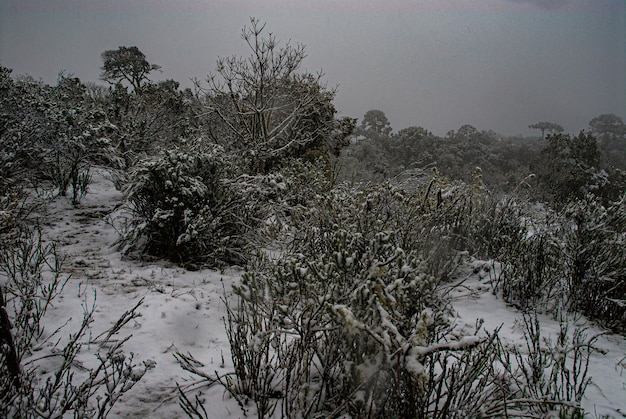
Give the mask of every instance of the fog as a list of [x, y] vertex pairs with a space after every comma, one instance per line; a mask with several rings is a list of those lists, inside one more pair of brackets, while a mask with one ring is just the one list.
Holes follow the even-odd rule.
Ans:
[[379, 109], [386, 113], [394, 131], [411, 126], [421, 126], [441, 135], [464, 124], [508, 135], [536, 135], [527, 125], [540, 121], [559, 122], [568, 132], [577, 133], [594, 117], [605, 112], [626, 116], [626, 2], [619, 0], [446, 0], [397, 0], [211, 0], [148, 1], [130, 0], [0, 0], [0, 65], [11, 68], [15, 74], [28, 74], [53, 85], [61, 69], [85, 81], [99, 81], [102, 51], [136, 44], [149, 61], [163, 67], [154, 79], [174, 78], [184, 86], [191, 86], [191, 78], [203, 79], [214, 70], [217, 57], [248, 54], [240, 32], [252, 16], [267, 24], [266, 29], [282, 42], [304, 43], [308, 56], [302, 69], [314, 72], [323, 70], [328, 87], [338, 87], [335, 103], [340, 114], [361, 118], [368, 109]]

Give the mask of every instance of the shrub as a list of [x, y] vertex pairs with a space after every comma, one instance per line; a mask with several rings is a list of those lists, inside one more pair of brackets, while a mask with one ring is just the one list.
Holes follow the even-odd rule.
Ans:
[[201, 151], [179, 149], [166, 151], [155, 157], [141, 161], [131, 172], [126, 194], [132, 210], [132, 219], [122, 238], [126, 252], [137, 250], [152, 256], [163, 257], [190, 267], [205, 263], [240, 262], [245, 258], [246, 244], [245, 233], [250, 230], [251, 218], [243, 196], [235, 186], [227, 180], [228, 166], [220, 148], [214, 147]]
[[[451, 337], [444, 304], [435, 291], [437, 281], [424, 271], [423, 261], [413, 253], [406, 253], [399, 247], [394, 232], [379, 232], [371, 240], [340, 228], [327, 232], [335, 246], [336, 252], [309, 258], [302, 255], [289, 255], [276, 262], [262, 261], [245, 274], [240, 285], [234, 289], [239, 298], [236, 311], [229, 306], [227, 328], [237, 378], [233, 392], [241, 397], [253, 399], [261, 416], [269, 414], [277, 407], [276, 400], [281, 399], [280, 409], [283, 416], [290, 417], [301, 415], [306, 417], [324, 414], [379, 415], [394, 414], [404, 416], [417, 413], [417, 405], [432, 403], [419, 384], [424, 380], [428, 381], [423, 362], [436, 352], [469, 347], [480, 343], [480, 339], [473, 337], [458, 339]], [[429, 346], [445, 337], [453, 341], [436, 347]]]
[[571, 299], [570, 309], [579, 311], [600, 322], [607, 327], [626, 332], [626, 315], [624, 309], [626, 305], [626, 226], [626, 194], [617, 202], [605, 208], [598, 198], [588, 194], [584, 198], [571, 203], [564, 211], [563, 229], [565, 238], [563, 262], [567, 273], [566, 280]]
[[544, 220], [539, 220], [536, 214], [514, 211], [501, 219], [501, 226], [510, 226], [510, 235], [499, 235], [493, 239], [500, 244], [499, 250], [491, 255], [502, 262], [502, 269], [493, 283], [495, 292], [501, 292], [505, 301], [524, 311], [540, 310], [550, 312], [558, 319], [567, 308], [568, 292], [564, 282], [564, 272], [562, 264], [562, 245], [560, 223], [558, 215], [548, 211]]
[[[497, 332], [483, 332], [480, 321], [473, 333], [456, 330], [451, 323], [448, 309], [434, 278], [426, 273], [424, 261], [412, 253], [406, 253], [397, 246], [397, 237], [391, 232], [380, 232], [367, 242], [362, 236], [337, 228], [327, 233], [337, 252], [313, 257], [292, 253], [272, 262], [262, 256], [243, 276], [241, 284], [234, 287], [237, 303], [226, 300], [227, 312], [226, 327], [235, 372], [224, 376], [206, 374], [193, 357], [177, 354], [182, 367], [200, 377], [204, 385], [221, 384], [237, 399], [244, 413], [267, 417], [278, 414], [282, 417], [415, 417], [450, 418], [477, 417], [524, 417], [556, 411], [566, 415], [581, 414], [580, 402], [589, 383], [587, 365], [592, 342], [578, 329], [570, 339], [567, 328], [563, 326], [555, 344], [541, 339], [538, 323], [527, 320], [526, 340], [531, 353], [508, 348], [501, 342]], [[192, 400], [179, 387], [182, 406], [190, 417], [208, 417], [198, 397]]]
[[582, 313], [609, 328], [620, 331], [626, 330], [626, 319], [624, 312], [626, 289], [626, 249], [624, 242], [626, 231], [626, 207], [624, 198], [604, 208], [600, 199], [588, 193], [585, 198], [573, 201], [559, 213], [548, 211], [543, 221], [536, 215], [529, 214], [520, 218], [512, 215], [511, 220], [518, 219], [520, 230], [514, 234], [515, 240], [503, 241], [499, 255], [503, 268], [495, 283], [496, 290], [502, 291], [505, 300], [524, 310], [536, 309], [549, 311], [558, 319], [565, 313], [575, 311]]
[[388, 184], [368, 186], [360, 190], [342, 185], [328, 192], [311, 197], [311, 204], [294, 212], [293, 229], [288, 247], [291, 251], [313, 257], [320, 254], [333, 254], [335, 249], [328, 233], [337, 227], [362, 236], [366, 242], [382, 231], [393, 231], [398, 245], [407, 252], [413, 252], [425, 261], [427, 272], [440, 280], [449, 280], [465, 251], [473, 246], [473, 232], [475, 228], [475, 216], [472, 212], [476, 195], [463, 183], [453, 185], [435, 176], [431, 181], [420, 184], [411, 191]]
[[592, 381], [588, 375], [589, 355], [596, 350], [593, 345], [598, 336], [588, 338], [584, 329], [576, 328], [570, 333], [568, 322], [560, 322], [560, 328], [554, 340], [542, 336], [540, 324], [537, 313], [524, 315], [525, 337], [525, 347], [502, 350], [499, 363], [509, 378], [510, 387], [508, 399], [496, 404], [507, 417], [515, 417], [515, 412], [520, 412], [522, 417], [545, 417], [553, 415], [560, 418], [582, 418], [587, 417], [581, 405], [586, 390]]

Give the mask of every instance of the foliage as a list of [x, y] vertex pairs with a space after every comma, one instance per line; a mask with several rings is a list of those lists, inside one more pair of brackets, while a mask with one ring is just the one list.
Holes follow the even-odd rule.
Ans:
[[473, 196], [463, 184], [453, 185], [440, 178], [431, 177], [410, 180], [416, 190], [409, 192], [402, 188], [385, 184], [357, 190], [344, 186], [312, 198], [311, 205], [295, 212], [293, 218], [294, 228], [287, 247], [290, 251], [312, 257], [322, 254], [333, 254], [336, 250], [332, 241], [327, 240], [326, 233], [338, 227], [362, 236], [364, 240], [371, 240], [379, 231], [392, 231], [400, 246], [407, 251], [413, 251], [425, 261], [427, 272], [439, 279], [446, 279], [459, 263], [460, 252], [466, 250], [474, 221], [471, 215], [473, 204], [472, 199], [479, 200], [480, 192], [475, 190]]
[[613, 114], [602, 114], [592, 119], [589, 123], [589, 127], [592, 133], [597, 137], [599, 147], [603, 154], [603, 158], [609, 166], [614, 166], [619, 169], [626, 170], [626, 156], [624, 152], [624, 147], [626, 147], [626, 126], [621, 117]]
[[511, 193], [518, 188], [521, 182], [528, 182], [528, 177], [532, 172], [532, 166], [544, 145], [535, 139], [517, 138], [504, 139], [490, 131], [479, 131], [469, 125], [464, 125], [456, 132], [451, 132], [447, 138], [439, 138], [423, 127], [411, 127], [400, 130], [389, 137], [369, 135], [359, 137], [343, 151], [339, 159], [342, 169], [340, 179], [353, 182], [372, 182], [379, 183], [393, 179], [406, 171], [423, 170], [435, 167], [449, 179], [470, 183], [476, 167], [481, 167], [483, 183], [493, 192]]
[[115, 141], [115, 146], [122, 158], [126, 168], [132, 167], [138, 160], [158, 154], [160, 150], [181, 144], [183, 138], [187, 138], [193, 133], [192, 110], [188, 100], [188, 96], [178, 90], [179, 84], [172, 80], [167, 80], [156, 83], [145, 83], [140, 91], [128, 92], [128, 89], [118, 84], [109, 90], [103, 105], [106, 110], [108, 118], [116, 127], [112, 137]]
[[562, 208], [570, 199], [583, 196], [587, 192], [593, 189], [599, 189], [602, 185], [597, 183], [602, 181], [599, 169], [599, 153], [595, 137], [582, 131], [579, 136], [573, 137], [561, 134], [547, 136], [547, 144], [542, 153], [544, 163], [539, 180], [545, 185], [544, 187], [548, 192], [557, 208]]
[[11, 70], [0, 66], [0, 88], [2, 93], [0, 97], [0, 171], [1, 177], [0, 186], [4, 189], [16, 186], [20, 186], [37, 177], [42, 177], [42, 160], [47, 155], [46, 148], [52, 140], [52, 136], [48, 128], [46, 109], [52, 105], [50, 99], [52, 88], [30, 79], [15, 81], [10, 77]]
[[[456, 189], [436, 180], [411, 193], [386, 185], [360, 191], [335, 189], [313, 201], [296, 219], [291, 246], [275, 261], [263, 256], [254, 259], [234, 290], [238, 301], [225, 300], [228, 314], [226, 325], [235, 372], [221, 376], [204, 373], [194, 359], [178, 355], [182, 366], [210, 385], [220, 383], [237, 399], [244, 413], [251, 413], [249, 406], [253, 401], [257, 416], [310, 417], [457, 417], [504, 416], [515, 417], [556, 410], [564, 413], [580, 413], [580, 400], [589, 382], [586, 375], [589, 344], [577, 330], [570, 345], [535, 358], [504, 348], [496, 332], [487, 334], [478, 324], [474, 332], [460, 332], [453, 327], [446, 297], [460, 259], [447, 246], [469, 246], [473, 241], [445, 241], [448, 232], [457, 232], [459, 236], [470, 236], [478, 223], [460, 221], [474, 217], [460, 199], [469, 190]], [[190, 416], [207, 417], [200, 399], [191, 400], [181, 388], [181, 402]], [[429, 237], [430, 232], [443, 240], [442, 252], [430, 253], [435, 240]], [[551, 375], [533, 376], [527, 372], [540, 367], [551, 368]], [[537, 329], [528, 331], [528, 342], [540, 340]], [[575, 354], [573, 371], [562, 354]], [[569, 337], [565, 328], [559, 338], [559, 346]]]
[[44, 161], [44, 170], [50, 174], [53, 185], [57, 187], [60, 195], [65, 196], [68, 187], [71, 192], [72, 203], [78, 204], [81, 198], [87, 191], [87, 186], [90, 181], [90, 168], [92, 164], [114, 159], [114, 153], [107, 136], [114, 128], [108, 121], [103, 111], [93, 107], [85, 106], [85, 89], [78, 79], [61, 76], [56, 90], [59, 97], [59, 107], [51, 108], [46, 113], [49, 129], [52, 135], [53, 139], [47, 150], [48, 154]]
[[115, 160], [115, 156], [107, 138], [113, 128], [102, 111], [88, 98], [84, 85], [76, 78], [60, 74], [57, 86], [51, 87], [30, 80], [14, 81], [9, 77], [10, 71], [3, 71], [2, 79], [3, 99], [2, 130], [0, 134], [0, 161], [4, 187], [13, 186], [22, 186], [30, 181], [34, 185], [47, 183], [57, 190], [60, 195], [65, 195], [69, 188], [72, 201], [76, 205], [87, 190], [90, 167], [96, 163], [109, 163]]
[[501, 290], [505, 300], [525, 310], [546, 310], [559, 319], [567, 312], [580, 312], [597, 321], [606, 327], [616, 330], [626, 330], [624, 311], [626, 287], [624, 261], [626, 257], [623, 244], [626, 222], [624, 198], [605, 208], [597, 198], [589, 194], [583, 199], [574, 201], [559, 213], [548, 212], [544, 220], [532, 219], [527, 212], [511, 214], [509, 224], [518, 226], [510, 236], [512, 240], [500, 240], [500, 251], [497, 256], [503, 263], [503, 268], [495, 284], [496, 289]]
[[540, 310], [550, 312], [556, 317], [560, 317], [567, 309], [568, 291], [564, 281], [562, 266], [561, 242], [558, 237], [559, 233], [559, 220], [557, 215], [552, 212], [548, 212], [543, 222], [535, 222], [527, 210], [522, 212], [510, 214], [509, 224], [517, 227], [509, 237], [509, 240], [499, 240], [500, 244], [499, 253], [493, 256], [502, 261], [502, 270], [497, 277], [494, 286], [495, 290], [500, 291], [505, 301], [525, 311]]
[[121, 46], [116, 50], [106, 50], [100, 55], [103, 63], [101, 78], [106, 81], [112, 84], [121, 84], [123, 81], [128, 82], [135, 91], [140, 90], [144, 83], [149, 80], [148, 76], [152, 71], [159, 70], [160, 66], [148, 62], [144, 54], [135, 46], [127, 47]]
[[613, 114], [602, 114], [596, 117], [595, 117], [589, 122], [589, 126], [592, 132], [597, 136], [600, 141], [608, 141], [614, 139], [619, 139], [626, 135], [626, 126], [621, 117]]
[[386, 115], [381, 110], [370, 110], [365, 113], [359, 128], [359, 133], [367, 137], [371, 138], [375, 136], [390, 136], [392, 129]]
[[537, 129], [541, 130], [542, 134], [542, 139], [546, 138], [545, 137], [545, 131], [548, 131], [550, 133], [560, 133], [564, 131], [563, 127], [560, 125], [556, 123], [550, 122], [539, 122], [528, 126], [532, 129]]
[[565, 238], [564, 255], [563, 259], [571, 300], [570, 309], [579, 311], [611, 328], [626, 332], [626, 317], [624, 309], [626, 305], [626, 249], [624, 242], [626, 236], [626, 194], [620, 200], [605, 208], [598, 199], [587, 194], [584, 198], [571, 204], [565, 209], [563, 230]]
[[543, 338], [538, 315], [524, 315], [525, 334], [525, 348], [514, 348], [508, 351], [502, 350], [500, 361], [507, 375], [511, 377], [509, 383], [512, 390], [508, 400], [500, 403], [510, 404], [503, 409], [507, 416], [514, 416], [517, 411], [523, 417], [545, 417], [549, 415], [557, 415], [561, 418], [582, 418], [586, 415], [580, 405], [591, 379], [588, 375], [589, 355], [596, 350], [593, 345], [598, 336], [588, 338], [584, 329], [576, 328], [571, 334], [567, 322], [561, 322], [559, 332], [554, 341]]
[[[226, 299], [226, 326], [236, 372], [219, 377], [203, 373], [191, 356], [177, 354], [182, 366], [205, 380], [223, 385], [247, 412], [250, 399], [261, 417], [279, 412], [282, 416], [433, 417], [545, 416], [556, 410], [561, 416], [581, 417], [580, 401], [589, 383], [587, 364], [593, 341], [577, 329], [571, 333], [564, 322], [555, 343], [542, 338], [537, 316], [525, 316], [526, 349], [505, 348], [496, 332], [455, 330], [447, 298], [469, 255], [492, 258], [499, 269], [492, 286], [506, 301], [527, 313], [548, 312], [561, 321], [572, 311], [582, 313], [613, 330], [626, 331], [625, 213], [624, 124], [620, 117], [606, 113], [589, 121], [593, 134], [565, 135], [560, 125], [543, 121], [529, 127], [542, 130], [542, 139], [508, 138], [466, 124], [441, 139], [420, 126], [394, 132], [382, 110], [368, 110], [357, 129], [355, 118], [335, 119], [334, 91], [322, 84], [322, 74], [299, 73], [305, 54], [303, 45], [281, 44], [255, 18], [242, 34], [251, 56], [221, 58], [205, 89], [180, 91], [177, 81], [150, 82], [149, 75], [157, 69], [136, 46], [103, 52], [103, 78], [113, 86], [84, 85], [79, 79], [61, 74], [55, 87], [25, 77], [11, 78], [11, 70], [0, 66], [0, 234], [7, 239], [0, 247], [1, 416], [106, 415], [114, 402], [145, 373], [121, 352], [123, 342], [109, 339], [122, 327], [114, 326], [100, 342], [87, 340], [93, 309], [85, 305], [83, 322], [62, 347], [59, 330], [47, 334], [40, 323], [66, 280], [54, 245], [45, 245], [39, 234], [18, 229], [25, 212], [23, 185], [51, 186], [77, 204], [86, 192], [93, 164], [129, 169], [126, 193], [132, 214], [121, 241], [126, 251], [168, 258], [189, 268], [230, 263], [249, 264], [241, 283], [235, 288], [236, 302]], [[34, 353], [46, 342], [55, 348], [48, 356], [60, 359], [59, 367], [45, 374], [36, 368], [44, 361]], [[179, 387], [183, 409], [188, 415], [207, 416], [198, 398], [191, 401]], [[96, 367], [82, 374], [72, 366], [83, 351], [93, 351]], [[275, 260], [251, 252], [269, 245], [280, 248]], [[118, 326], [135, 317], [137, 306], [123, 316]], [[353, 183], [338, 186], [338, 176]], [[549, 205], [530, 205], [539, 199]]]
[[449, 136], [448, 139], [455, 141], [468, 142], [474, 142], [478, 140], [481, 134], [475, 127], [469, 124], [465, 124], [460, 127], [454, 134]]
[[234, 262], [243, 260], [247, 244], [244, 235], [249, 230], [250, 214], [243, 195], [227, 181], [228, 165], [220, 147], [215, 146], [203, 150], [179, 149], [165, 151], [156, 157], [140, 161], [131, 171], [126, 193], [132, 212], [132, 219], [122, 239], [126, 252], [138, 250], [149, 255], [167, 258], [190, 267], [205, 263]]

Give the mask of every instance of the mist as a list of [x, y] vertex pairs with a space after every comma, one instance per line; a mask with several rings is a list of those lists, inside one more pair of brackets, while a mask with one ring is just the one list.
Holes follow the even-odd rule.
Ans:
[[598, 114], [613, 113], [622, 116], [626, 105], [625, 2], [608, 0], [581, 1], [509, 0], [447, 1], [276, 1], [204, 1], [194, 0], [149, 2], [108, 0], [84, 2], [64, 0], [0, 1], [0, 65], [13, 69], [13, 74], [26, 74], [52, 84], [61, 70], [87, 81], [99, 81], [101, 62], [100, 55], [104, 50], [136, 45], [150, 61], [163, 67], [156, 79], [172, 78], [188, 88], [193, 78], [203, 79], [214, 70], [217, 57], [250, 53], [239, 34], [252, 16], [267, 24], [266, 28], [281, 42], [304, 43], [308, 55], [302, 71], [324, 72], [326, 85], [338, 88], [335, 103], [340, 115], [361, 118], [369, 109], [380, 109], [387, 115], [394, 131], [411, 126], [421, 126], [440, 136], [465, 124], [507, 135], [532, 135], [528, 125], [543, 120], [558, 122], [569, 132], [576, 133]]

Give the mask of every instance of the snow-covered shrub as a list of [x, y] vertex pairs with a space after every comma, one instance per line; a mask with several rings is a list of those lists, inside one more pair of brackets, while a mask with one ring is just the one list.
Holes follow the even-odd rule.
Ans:
[[567, 322], [561, 322], [559, 331], [554, 340], [544, 337], [541, 331], [541, 326], [536, 313], [524, 316], [525, 337], [525, 347], [521, 348], [515, 347], [502, 351], [499, 363], [509, 378], [507, 382], [510, 387], [508, 401], [502, 400], [498, 407], [504, 412], [510, 412], [510, 417], [514, 417], [515, 412], [523, 412], [520, 416], [531, 417], [585, 418], [585, 413], [580, 404], [591, 381], [588, 371], [590, 354], [596, 350], [593, 345], [598, 336], [588, 338], [584, 329], [577, 328], [571, 333]]
[[275, 398], [281, 398], [282, 415], [289, 417], [333, 412], [337, 408], [344, 412], [363, 413], [369, 409], [368, 400], [376, 399], [376, 412], [384, 408], [392, 396], [385, 394], [398, 377], [395, 368], [410, 368], [405, 365], [414, 363], [406, 357], [411, 347], [426, 344], [445, 323], [441, 303], [434, 293], [436, 280], [424, 272], [421, 262], [414, 254], [407, 254], [399, 248], [392, 232], [380, 232], [371, 240], [344, 230], [329, 232], [337, 250], [312, 259], [299, 254], [288, 256], [276, 263], [266, 262], [248, 271], [235, 291], [239, 298], [238, 308], [229, 310], [228, 331], [237, 378], [237, 392], [256, 401], [260, 413], [267, 414], [275, 407]]
[[53, 299], [57, 297], [62, 290], [67, 278], [61, 271], [62, 261], [61, 257], [57, 252], [54, 244], [45, 245], [42, 240], [41, 233], [37, 231], [32, 232], [26, 229], [19, 229], [13, 243], [5, 245], [0, 248], [0, 274], [4, 277], [1, 284], [6, 295], [7, 304], [12, 303], [16, 318], [23, 324], [14, 338], [18, 349], [17, 355], [19, 362], [24, 354], [18, 351], [22, 348], [28, 349], [33, 346], [33, 342], [41, 338], [43, 331], [40, 321]]
[[[437, 288], [437, 280], [425, 272], [424, 260], [399, 248], [394, 234], [381, 232], [369, 242], [338, 227], [328, 233], [337, 251], [316, 257], [293, 254], [273, 262], [265, 260], [250, 268], [234, 291], [238, 297], [236, 308], [228, 305], [227, 329], [236, 376], [222, 382], [244, 407], [246, 400], [254, 400], [259, 416], [267, 416], [279, 409], [281, 417], [315, 417], [319, 416], [464, 418], [469, 417], [524, 417], [530, 412], [559, 411], [570, 414], [581, 413], [580, 402], [589, 382], [586, 372], [591, 344], [579, 330], [571, 337], [564, 327], [550, 351], [528, 354], [506, 348], [496, 332], [488, 333], [478, 324], [474, 332], [461, 332], [450, 325], [446, 304]], [[543, 344], [536, 325], [527, 332], [528, 345]], [[534, 378], [542, 367], [546, 375], [540, 381]]]
[[[207, 385], [219, 383], [238, 400], [243, 412], [265, 416], [300, 417], [345, 416], [358, 417], [523, 417], [529, 412], [543, 412], [547, 406], [576, 413], [587, 382], [583, 372], [588, 353], [568, 351], [576, 356], [576, 371], [569, 374], [566, 364], [546, 386], [532, 381], [514, 366], [528, 361], [523, 357], [518, 358], [501, 342], [497, 332], [489, 333], [478, 324], [475, 331], [454, 329], [446, 299], [455, 270], [462, 261], [456, 247], [476, 245], [476, 238], [455, 236], [489, 228], [512, 232], [506, 243], [526, 232], [513, 205], [503, 209], [502, 222], [495, 213], [489, 218], [477, 212], [473, 192], [462, 185], [446, 187], [432, 182], [409, 192], [385, 184], [358, 191], [345, 187], [314, 195], [308, 204], [293, 207], [293, 223], [287, 229], [291, 241], [277, 260], [260, 255], [249, 264], [240, 284], [233, 287], [238, 301], [226, 300], [227, 313], [226, 326], [235, 373], [220, 376], [203, 372], [194, 359], [179, 355], [180, 364]], [[207, 417], [200, 398], [191, 399], [180, 389], [181, 403], [191, 416]], [[549, 398], [545, 390], [569, 381], [581, 384]], [[544, 365], [556, 366], [558, 353], [546, 358]], [[541, 392], [542, 399], [530, 399], [530, 391]]]
[[0, 124], [1, 128], [0, 137], [0, 191], [9, 185], [19, 185], [30, 184], [36, 186], [44, 185], [56, 189], [59, 194], [64, 196], [70, 189], [72, 202], [77, 204], [86, 191], [90, 180], [89, 171], [93, 163], [111, 163], [114, 159], [114, 152], [107, 139], [114, 128], [109, 122], [104, 111], [86, 94], [86, 87], [76, 78], [60, 75], [57, 86], [53, 87], [29, 79], [17, 80], [10, 79], [10, 70], [0, 67]]
[[[117, 335], [121, 328], [138, 315], [136, 311], [142, 301], [123, 315], [114, 326], [99, 335], [91, 330], [96, 299], [90, 308], [85, 301], [83, 318], [77, 328], [71, 329], [67, 324], [54, 330], [44, 330], [43, 323], [48, 309], [61, 293], [68, 277], [62, 271], [62, 260], [53, 244], [44, 245], [39, 231], [22, 230], [12, 243], [0, 245], [0, 417], [34, 418], [39, 417], [106, 417], [117, 400], [140, 380], [149, 367], [134, 365], [132, 355], [125, 354], [122, 347], [128, 338], [122, 339]], [[88, 354], [93, 356], [90, 363]]]
[[417, 253], [424, 260], [427, 271], [438, 279], [446, 280], [452, 276], [465, 251], [471, 249], [475, 222], [472, 216], [472, 196], [464, 184], [452, 185], [435, 178], [432, 182], [422, 185], [411, 192], [388, 184], [371, 186], [360, 190], [345, 185], [335, 188], [327, 193], [314, 196], [308, 206], [294, 212], [294, 225], [289, 246], [290, 251], [307, 255], [330, 254], [335, 250], [328, 233], [337, 226], [352, 233], [362, 235], [366, 241], [372, 239], [379, 231], [393, 231], [400, 248]]
[[497, 196], [487, 195], [483, 207], [475, 209], [476, 224], [474, 228], [472, 251], [479, 257], [500, 260], [504, 250], [527, 238], [530, 227], [528, 219], [528, 203], [514, 196]]
[[260, 417], [279, 409], [283, 417], [307, 417], [348, 414], [354, 417], [446, 417], [476, 415], [485, 400], [498, 398], [498, 387], [490, 384], [498, 374], [490, 362], [498, 355], [494, 339], [460, 334], [450, 325], [446, 305], [437, 292], [437, 280], [426, 272], [425, 261], [414, 253], [402, 251], [393, 232], [380, 232], [370, 239], [337, 226], [327, 233], [336, 250], [313, 257], [297, 254], [288, 255], [277, 261], [261, 260], [244, 275], [241, 284], [234, 289], [239, 299], [235, 308], [228, 304], [227, 329], [236, 376], [224, 382], [240, 400], [253, 399]]
[[504, 259], [503, 270], [496, 284], [496, 288], [501, 290], [503, 297], [506, 301], [523, 310], [537, 309], [552, 312], [557, 318], [567, 305], [568, 295], [564, 280], [566, 273], [563, 269], [562, 262], [562, 254], [559, 241], [555, 240], [549, 231], [544, 231], [519, 240], [512, 243], [503, 250], [502, 255]]
[[564, 244], [562, 265], [566, 268], [566, 281], [570, 297], [570, 308], [581, 312], [597, 320], [607, 327], [625, 331], [626, 326], [626, 194], [606, 208], [602, 205], [599, 198], [588, 193], [584, 198], [571, 203], [564, 211], [563, 228]]
[[138, 250], [149, 255], [167, 258], [190, 267], [205, 263], [238, 262], [245, 258], [247, 242], [244, 236], [252, 227], [252, 219], [244, 196], [236, 184], [227, 180], [228, 165], [220, 148], [215, 147], [202, 150], [179, 149], [164, 151], [158, 156], [141, 161], [131, 170], [126, 194], [132, 210], [132, 219], [121, 240], [127, 252]]
[[9, 234], [18, 227], [26, 211], [23, 198], [24, 192], [11, 188], [8, 190], [4, 191], [4, 193], [0, 193], [0, 237], [3, 238], [5, 234]]
[[49, 101], [50, 105], [46, 106], [44, 112], [46, 127], [50, 138], [44, 143], [43, 169], [61, 196], [65, 196], [68, 189], [70, 190], [72, 203], [77, 204], [86, 192], [91, 178], [90, 173], [91, 166], [96, 163], [110, 163], [116, 160], [115, 151], [107, 137], [116, 129], [109, 121], [105, 112], [87, 95], [86, 88], [78, 78], [63, 75], [59, 77], [58, 84], [53, 90]]
[[505, 301], [523, 310], [536, 310], [549, 312], [558, 318], [567, 305], [568, 294], [564, 279], [566, 274], [563, 268], [560, 220], [558, 215], [548, 210], [542, 219], [511, 201], [503, 210], [502, 217], [493, 226], [497, 235], [492, 236], [494, 244], [499, 244], [487, 255], [502, 262], [502, 269], [493, 283], [494, 291], [501, 293]]
[[256, 218], [262, 222], [257, 225], [257, 234], [254, 234], [255, 246], [259, 248], [269, 244], [273, 241], [272, 245], [284, 241], [286, 229], [293, 223], [294, 215], [303, 209], [315, 204], [315, 197], [327, 192], [331, 187], [331, 181], [327, 178], [321, 165], [297, 160], [291, 160], [284, 163], [282, 168], [274, 173], [250, 175], [242, 174], [233, 179], [228, 181], [229, 185], [237, 189], [246, 198], [243, 203]]
[[190, 100], [194, 100], [179, 90], [179, 83], [171, 79], [157, 82], [145, 82], [140, 89], [132, 90], [118, 83], [110, 87], [103, 96], [101, 101], [109, 119], [117, 128], [111, 137], [119, 154], [123, 161], [123, 167], [133, 167], [139, 160], [156, 155], [163, 149], [168, 149], [181, 144], [181, 139], [191, 136], [192, 114]]
[[626, 331], [626, 318], [623, 311], [626, 306], [626, 246], [624, 246], [626, 234], [626, 207], [624, 198], [604, 208], [599, 198], [587, 193], [584, 199], [573, 201], [560, 213], [547, 211], [544, 220], [534, 219], [529, 213], [514, 240], [504, 241], [500, 236], [501, 249], [498, 255], [504, 267], [495, 284], [496, 290], [501, 291], [505, 300], [525, 310], [534, 309], [550, 312], [559, 320], [564, 312], [575, 311], [582, 313], [610, 328]]
[[[44, 160], [44, 166], [54, 187], [58, 189], [60, 195], [65, 196], [69, 188], [71, 195], [71, 202], [76, 205], [87, 192], [87, 188], [91, 180], [91, 168], [95, 161], [114, 155], [114, 151], [104, 133], [112, 128], [108, 123], [99, 120], [105, 115], [94, 111], [90, 116], [80, 116], [88, 119], [77, 121], [63, 128], [57, 135], [56, 140], [48, 146], [47, 154]], [[66, 121], [75, 118], [73, 112], [68, 115], [62, 115], [58, 116]]]

